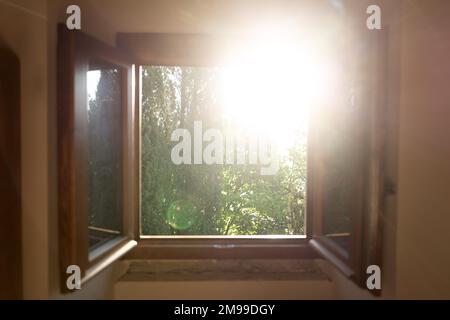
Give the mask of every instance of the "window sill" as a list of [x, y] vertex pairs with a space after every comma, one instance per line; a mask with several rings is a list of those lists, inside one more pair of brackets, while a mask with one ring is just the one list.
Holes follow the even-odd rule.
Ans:
[[88, 269], [85, 274], [81, 281], [83, 286], [84, 285], [105, 269], [115, 261], [118, 260], [134, 247], [137, 245], [137, 242], [133, 240], [126, 240], [122, 245], [118, 246], [109, 253], [95, 262], [95, 264]]
[[141, 260], [154, 259], [158, 260], [171, 259], [181, 260], [204, 259], [313, 259], [318, 257], [315, 251], [310, 247], [306, 238], [276, 239], [251, 239], [245, 238], [211, 239], [185, 238], [187, 239], [140, 239], [137, 247], [128, 253], [124, 258], [131, 260]]
[[128, 261], [129, 265], [128, 272], [119, 280], [123, 282], [144, 281], [287, 281], [310, 280], [330, 280], [313, 259], [244, 259], [222, 260], [204, 259], [202, 260], [136, 260]]

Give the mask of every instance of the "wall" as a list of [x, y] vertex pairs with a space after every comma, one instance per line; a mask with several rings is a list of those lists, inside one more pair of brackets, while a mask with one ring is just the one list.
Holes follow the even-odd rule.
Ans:
[[397, 298], [450, 298], [450, 173], [450, 91], [448, 87], [450, 80], [450, 2], [445, 0], [405, 1], [402, 15], [401, 98], [399, 132], [399, 160], [397, 264]]
[[21, 61], [21, 115], [22, 137], [21, 141], [22, 163], [22, 190], [23, 278], [25, 299], [69, 298], [111, 298], [114, 275], [114, 269], [110, 268], [88, 284], [85, 289], [75, 295], [67, 296], [59, 296], [58, 278], [59, 274], [57, 256], [56, 182], [55, 131], [54, 110], [56, 97], [54, 88], [56, 71], [55, 66], [56, 39], [53, 33], [47, 38], [47, 30], [56, 30], [47, 18], [47, 8], [53, 9], [56, 2], [49, 2], [48, 8], [46, 0], [0, 0], [0, 36], [12, 50], [18, 54]]
[[[262, 27], [279, 24], [283, 27], [300, 28], [315, 20], [321, 15], [323, 28], [333, 23], [333, 19], [324, 19], [335, 15], [340, 11], [327, 4], [327, 0], [313, 1], [309, 0], [298, 1], [274, 0], [267, 1], [249, 0], [220, 0], [208, 1], [186, 0], [152, 0], [74, 0], [69, 3], [80, 5], [82, 12], [82, 29], [111, 44], [115, 43], [115, 35], [117, 31], [128, 32], [156, 32], [179, 33], [207, 33], [250, 32]], [[49, 0], [53, 2], [63, 4], [66, 0]], [[60, 9], [64, 11], [64, 5], [59, 5]]]
[[159, 300], [238, 300], [300, 300], [305, 299], [310, 300], [335, 299], [334, 291], [332, 282], [328, 281], [307, 280], [295, 281], [263, 281], [187, 281], [182, 282], [178, 281], [153, 281], [118, 282], [115, 288], [115, 299]]
[[57, 235], [56, 194], [56, 124], [55, 120], [56, 82], [56, 21], [58, 15], [62, 17], [65, 12], [64, 1], [28, 0], [0, 0], [0, 39], [19, 56], [21, 64], [21, 117], [22, 187], [22, 216], [23, 290], [25, 299], [70, 298], [112, 298], [112, 287], [117, 275], [115, 266], [109, 268], [96, 278], [89, 282], [83, 290], [73, 295], [59, 295], [59, 279]]

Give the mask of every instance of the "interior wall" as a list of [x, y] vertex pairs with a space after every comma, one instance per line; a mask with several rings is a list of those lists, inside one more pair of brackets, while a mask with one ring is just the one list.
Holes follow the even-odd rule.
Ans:
[[335, 291], [333, 289], [333, 283], [327, 280], [271, 281], [257, 280], [259, 281], [146, 281], [122, 281], [117, 283], [115, 287], [115, 298], [125, 300], [131, 299], [134, 300], [300, 300], [304, 299], [309, 300], [315, 300], [336, 299]]
[[450, 91], [448, 87], [450, 80], [450, 2], [446, 0], [406, 0], [402, 12], [402, 45], [401, 66], [402, 72], [399, 135], [399, 162], [397, 275], [398, 298], [443, 298], [450, 299], [450, 174]]
[[[172, 33], [216, 33], [251, 32], [272, 25], [276, 27], [300, 29], [315, 21], [319, 15], [322, 19], [324, 29], [335, 21], [331, 18], [342, 11], [338, 7], [329, 6], [329, 0], [301, 0], [297, 1], [279, 0], [260, 1], [256, 0], [218, 0], [208, 1], [186, 0], [181, 1], [176, 0], [76, 0], [68, 2], [64, 0], [48, 0], [54, 2], [58, 2], [63, 10], [64, 3], [78, 4], [82, 12], [82, 29], [110, 44], [114, 44], [116, 32], [149, 32]], [[309, 26], [309, 31], [313, 31]]]

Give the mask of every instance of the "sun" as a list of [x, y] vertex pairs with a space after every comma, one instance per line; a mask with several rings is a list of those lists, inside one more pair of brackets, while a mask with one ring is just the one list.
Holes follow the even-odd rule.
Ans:
[[295, 141], [296, 133], [307, 129], [309, 116], [311, 109], [331, 92], [334, 69], [331, 62], [310, 43], [301, 38], [265, 34], [251, 43], [245, 45], [235, 58], [223, 71], [224, 111], [227, 118], [249, 131], [257, 135], [263, 134], [267, 136], [282, 150], [290, 148]]

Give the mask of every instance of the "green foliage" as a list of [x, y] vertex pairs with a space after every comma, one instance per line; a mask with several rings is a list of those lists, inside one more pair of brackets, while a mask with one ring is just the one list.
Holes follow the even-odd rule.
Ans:
[[[281, 160], [278, 172], [272, 176], [261, 176], [259, 166], [241, 165], [175, 165], [171, 160], [171, 150], [175, 143], [170, 141], [171, 133], [177, 128], [185, 128], [192, 132], [194, 121], [201, 120], [205, 129], [210, 128], [225, 129], [217, 87], [217, 70], [212, 68], [166, 67], [145, 67], [143, 73], [142, 138], [142, 209], [141, 213], [142, 233], [146, 235], [275, 235], [304, 234], [306, 170], [306, 141], [304, 133], [299, 133], [297, 145]], [[188, 227], [177, 228], [177, 221]]]

